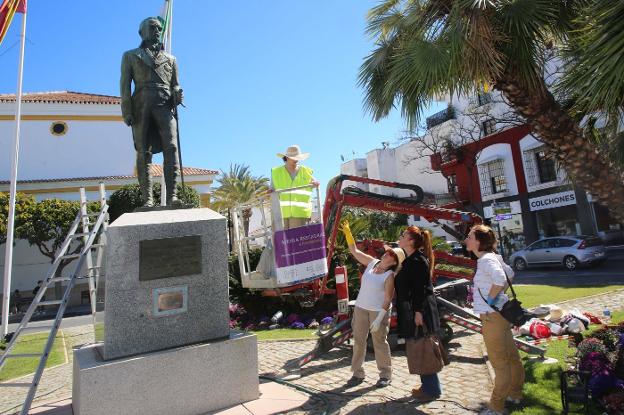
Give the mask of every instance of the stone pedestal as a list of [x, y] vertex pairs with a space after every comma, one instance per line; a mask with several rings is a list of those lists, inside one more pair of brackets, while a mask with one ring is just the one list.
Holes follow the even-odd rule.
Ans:
[[237, 334], [227, 339], [176, 348], [108, 361], [101, 359], [101, 345], [92, 345], [74, 350], [73, 407], [74, 415], [110, 415], [114, 414], [133, 415], [198, 415], [259, 398], [259, 390], [256, 335]]
[[104, 359], [111, 359], [225, 337], [229, 335], [228, 258], [226, 234], [226, 218], [209, 209], [182, 209], [124, 214], [108, 228], [107, 239], [105, 281]]
[[197, 415], [258, 398], [259, 392], [256, 337], [252, 335], [230, 335], [229, 325], [228, 258], [225, 218], [210, 209], [179, 209], [138, 212], [121, 215], [107, 230], [104, 326], [96, 328], [97, 337], [104, 339], [103, 343], [74, 350], [74, 378], [73, 399], [74, 413], [78, 415], [121, 414], [180, 414]]

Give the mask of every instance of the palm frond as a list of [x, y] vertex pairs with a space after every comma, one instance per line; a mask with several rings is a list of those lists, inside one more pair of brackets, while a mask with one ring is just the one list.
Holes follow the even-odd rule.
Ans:
[[576, 102], [575, 109], [587, 113], [597, 111], [603, 111], [607, 113], [620, 113], [624, 108], [624, 1], [604, 1], [596, 0], [590, 2], [575, 22], [577, 28], [572, 32], [568, 45], [565, 50], [566, 64], [566, 72], [559, 89], [568, 96], [572, 96]]

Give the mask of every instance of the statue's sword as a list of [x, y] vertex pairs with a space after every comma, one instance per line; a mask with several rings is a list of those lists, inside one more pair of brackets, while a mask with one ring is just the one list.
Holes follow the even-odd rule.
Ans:
[[[183, 191], [184, 193], [185, 189], [184, 177], [182, 160], [181, 149], [180, 137], [179, 130], [179, 123], [177, 105], [174, 105], [174, 116], [176, 120], [176, 130], [178, 151], [178, 155], [180, 167], [180, 172], [181, 182]], [[185, 106], [184, 104], [180, 103], [179, 105]]]

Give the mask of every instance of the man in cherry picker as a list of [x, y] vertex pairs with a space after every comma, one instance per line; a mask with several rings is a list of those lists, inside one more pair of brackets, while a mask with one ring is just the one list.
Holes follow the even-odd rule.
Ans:
[[[319, 183], [313, 177], [313, 170], [306, 166], [300, 165], [299, 162], [305, 160], [309, 157], [309, 153], [302, 153], [300, 149], [299, 145], [293, 145], [288, 147], [285, 153], [277, 153], [277, 156], [281, 158], [284, 162], [283, 166], [273, 167], [271, 174], [271, 186], [273, 190], [280, 190], [308, 185], [310, 184], [314, 187], [318, 187]], [[311, 198], [312, 188], [305, 188], [280, 192], [278, 196], [283, 224], [283, 229], [288, 229], [303, 226], [309, 223], [312, 213], [312, 209]]]
[[[310, 221], [312, 214], [312, 205], [311, 201], [312, 187], [279, 192], [272, 199], [272, 226], [274, 231], [299, 227], [307, 225]], [[283, 160], [284, 164], [273, 168], [271, 172], [271, 192], [309, 185], [317, 188], [320, 184], [313, 177], [313, 170], [306, 166], [300, 165], [299, 162], [305, 160], [309, 157], [309, 153], [302, 153], [298, 144], [287, 147], [286, 153], [276, 153]], [[263, 252], [256, 270], [268, 277], [275, 277], [275, 263], [272, 244], [269, 242]], [[279, 211], [281, 215], [275, 213]], [[278, 221], [280, 216], [282, 220]]]

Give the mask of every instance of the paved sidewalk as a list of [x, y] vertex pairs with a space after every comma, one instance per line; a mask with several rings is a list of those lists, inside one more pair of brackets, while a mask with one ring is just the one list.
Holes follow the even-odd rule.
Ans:
[[[328, 408], [335, 413], [346, 414], [441, 414], [474, 414], [489, 397], [491, 390], [491, 381], [483, 358], [481, 336], [459, 327], [454, 326], [455, 334], [450, 344], [451, 365], [445, 368], [440, 375], [444, 391], [441, 400], [424, 405], [418, 405], [411, 401], [411, 389], [418, 384], [418, 376], [409, 375], [403, 351], [392, 352], [393, 378], [390, 387], [379, 389], [374, 387], [378, 374], [372, 353], [368, 354], [364, 367], [367, 374], [366, 382], [354, 388], [346, 389], [342, 386], [351, 375], [349, 368], [351, 355], [349, 346], [332, 350], [321, 358], [306, 365], [301, 372], [301, 377], [290, 382], [313, 392], [323, 392], [320, 396], [303, 394], [307, 399], [297, 408], [287, 414], [320, 414]], [[72, 376], [71, 352], [69, 354], [70, 363], [45, 370], [33, 407], [41, 406], [38, 413], [53, 414], [53, 407], [68, 407], [71, 398]], [[303, 355], [315, 346], [315, 341], [259, 342], [259, 371], [261, 375], [278, 377], [285, 374], [282, 370], [283, 364], [289, 359]], [[614, 310], [620, 309], [624, 303], [624, 289], [612, 292], [560, 303], [563, 308], [577, 308], [600, 316], [605, 305]], [[15, 388], [2, 388], [0, 383], [0, 414], [12, 414], [23, 400], [26, 391]], [[90, 325], [63, 329], [69, 347], [92, 342], [94, 336]], [[50, 402], [59, 403], [43, 408], [41, 404]], [[29, 381], [29, 376], [9, 382]], [[267, 411], [254, 413], [277, 413]]]

